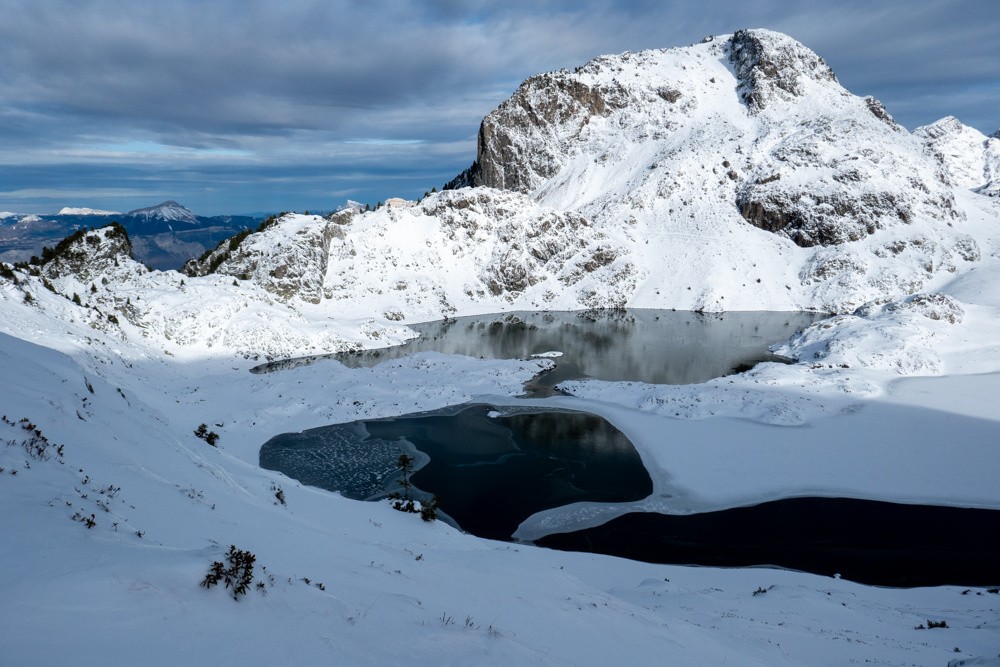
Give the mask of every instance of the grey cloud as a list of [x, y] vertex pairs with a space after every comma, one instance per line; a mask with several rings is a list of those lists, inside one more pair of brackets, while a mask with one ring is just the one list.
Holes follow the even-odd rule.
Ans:
[[[217, 193], [253, 177], [269, 179], [268, 169], [305, 180], [329, 179], [329, 192], [356, 191], [358, 173], [374, 179], [362, 189], [376, 199], [429, 187], [473, 160], [478, 121], [527, 77], [537, 72], [582, 64], [598, 54], [682, 45], [743, 27], [768, 27], [787, 32], [827, 58], [849, 90], [881, 98], [903, 124], [912, 127], [951, 113], [986, 132], [999, 126], [1000, 28], [991, 3], [974, 0], [939, 2], [775, 2], [768, 0], [682, 2], [589, 0], [578, 1], [394, 0], [379, 2], [308, 0], [294, 2], [165, 0], [143, 3], [10, 0], [0, 4], [0, 161], [3, 171], [28, 164], [39, 179], [100, 180], [101, 169], [130, 183], [127, 155], [86, 158], [110, 143], [151, 142], [184, 149], [135, 159], [134, 169], [162, 189], [191, 189], [183, 174], [218, 182]], [[215, 197], [233, 202], [255, 195], [251, 187]], [[220, 148], [240, 155], [213, 154]]]

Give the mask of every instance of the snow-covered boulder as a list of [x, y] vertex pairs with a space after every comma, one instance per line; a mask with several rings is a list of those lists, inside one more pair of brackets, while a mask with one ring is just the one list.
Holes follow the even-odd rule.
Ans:
[[943, 363], [935, 340], [951, 326], [962, 322], [965, 313], [961, 304], [951, 296], [938, 293], [921, 293], [887, 303], [869, 303], [857, 309], [854, 313], [816, 322], [778, 349], [777, 353], [819, 366], [846, 368], [861, 367], [888, 371], [902, 375], [935, 375], [943, 372]]

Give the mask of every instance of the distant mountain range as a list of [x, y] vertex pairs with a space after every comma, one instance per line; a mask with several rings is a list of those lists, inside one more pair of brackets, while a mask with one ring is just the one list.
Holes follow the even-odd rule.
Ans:
[[78, 207], [64, 207], [56, 214], [6, 214], [0, 218], [0, 261], [13, 262], [27, 260], [33, 255], [39, 255], [43, 246], [52, 246], [67, 235], [82, 227], [101, 227], [113, 220], [119, 222], [129, 233], [136, 259], [154, 269], [178, 269], [189, 259], [196, 257], [242, 229], [255, 228], [268, 214], [248, 215], [200, 216], [176, 201], [169, 200], [157, 205], [133, 210], [125, 213]]

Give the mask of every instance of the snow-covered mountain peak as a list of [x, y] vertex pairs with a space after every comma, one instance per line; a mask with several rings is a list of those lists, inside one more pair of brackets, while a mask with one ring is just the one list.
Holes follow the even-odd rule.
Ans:
[[978, 131], [973, 128], [969, 128], [963, 124], [959, 119], [952, 115], [948, 115], [928, 125], [916, 128], [913, 133], [924, 138], [936, 139], [945, 136], [970, 130], [978, 134]]
[[1000, 138], [993, 136], [988, 137], [976, 129], [965, 125], [958, 119], [953, 116], [947, 116], [931, 124], [915, 129], [913, 134], [921, 139], [942, 162], [956, 185], [990, 196], [1000, 196]]
[[[754, 273], [761, 262], [789, 263], [787, 240], [802, 248], [830, 248], [813, 254], [787, 280], [805, 287], [811, 307], [846, 310], [879, 293], [911, 293], [940, 269], [978, 254], [955, 225], [965, 219], [946, 169], [922, 143], [899, 126], [878, 99], [857, 97], [842, 87], [822, 58], [789, 36], [765, 30], [746, 30], [691, 46], [599, 57], [580, 67], [531, 77], [484, 119], [480, 128], [476, 163], [448, 186], [485, 186], [522, 192], [547, 208], [580, 213], [635, 261], [638, 288], [629, 302], [655, 304], [665, 296], [680, 307], [725, 310], [754, 300], [746, 283], [726, 281], [727, 271]], [[654, 283], [665, 265], [699, 273], [700, 292]], [[776, 255], [746, 262], [746, 246], [771, 249]], [[900, 247], [911, 249], [896, 258]]]
[[179, 222], [197, 224], [197, 216], [191, 211], [174, 200], [169, 200], [157, 205], [130, 211], [125, 215], [144, 218], [148, 221], [156, 221]]

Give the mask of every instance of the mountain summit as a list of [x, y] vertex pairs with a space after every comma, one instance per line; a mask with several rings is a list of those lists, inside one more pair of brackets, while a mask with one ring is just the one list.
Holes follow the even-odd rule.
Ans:
[[914, 135], [922, 139], [944, 164], [955, 184], [989, 196], [1000, 197], [1000, 131], [988, 137], [977, 130], [965, 125], [953, 116], [948, 116], [931, 124], [914, 130]]
[[172, 200], [168, 200], [158, 205], [129, 211], [126, 215], [138, 218], [143, 218], [147, 221], [176, 222], [180, 222], [192, 224], [198, 224], [198, 217], [191, 211], [177, 202]]
[[704, 208], [738, 210], [749, 224], [785, 236], [801, 246], [830, 245], [856, 240], [919, 215], [946, 222], [958, 216], [946, 186], [939, 177], [940, 166], [893, 119], [876, 99], [856, 97], [844, 89], [821, 57], [787, 35], [765, 30], [745, 30], [691, 47], [600, 57], [573, 71], [563, 70], [530, 78], [510, 98], [484, 119], [479, 134], [477, 161], [451, 185], [482, 185], [530, 193], [549, 205], [625, 215], [639, 199], [643, 209], [661, 200], [670, 204], [654, 215], [661, 225], [708, 213]]

